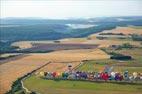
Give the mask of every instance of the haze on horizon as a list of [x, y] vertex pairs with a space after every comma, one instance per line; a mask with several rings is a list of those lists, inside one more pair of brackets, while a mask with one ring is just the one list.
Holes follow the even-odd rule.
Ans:
[[39, 1], [33, 0], [1, 0], [1, 18], [10, 17], [35, 17], [59, 19], [66, 18], [86, 18], [101, 17], [120, 16], [142, 16], [142, 1], [140, 0], [118, 0], [120, 1], [112, 0], [72, 0], [43, 0]]

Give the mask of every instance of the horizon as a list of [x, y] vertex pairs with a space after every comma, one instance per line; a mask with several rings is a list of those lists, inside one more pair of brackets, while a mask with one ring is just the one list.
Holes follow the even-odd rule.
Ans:
[[6, 17], [0, 18], [1, 19], [28, 19], [26, 20], [30, 19], [28, 20], [32, 19], [36, 19], [34, 20], [38, 19], [36, 20], [45, 19], [49, 20], [47, 19], [52, 20], [76, 20], [80, 19], [85, 20], [90, 19], [103, 18], [117, 18], [130, 17], [142, 17], [142, 16], [139, 16], [135, 15], [133, 16], [109, 16], [97, 17], [83, 18], [85, 17], [80, 18], [82, 17], [78, 18], [76, 17], [72, 18], [74, 17], [70, 18], [71, 17], [67, 18], [52, 18], [38, 17]]
[[57, 0], [50, 1], [52, 0], [44, 1], [45, 0], [39, 1], [31, 0], [27, 1], [21, 0], [22, 1], [14, 0], [2, 0], [1, 3], [1, 16], [0, 18], [33, 18], [52, 19], [77, 19], [81, 18], [87, 19], [91, 18], [104, 17], [117, 17], [136, 16], [142, 16], [142, 5], [141, 7], [142, 1], [138, 0], [134, 0], [116, 1], [109, 0], [105, 1], [101, 0], [102, 1], [95, 0], [91, 1], [93, 0], [85, 1], [87, 0], [76, 0], [78, 1], [70, 0], [66, 1], [62, 0], [57, 1]]

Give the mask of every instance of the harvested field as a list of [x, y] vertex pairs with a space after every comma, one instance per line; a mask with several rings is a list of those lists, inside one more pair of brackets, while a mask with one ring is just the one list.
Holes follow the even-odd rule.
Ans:
[[67, 50], [57, 51], [49, 53], [44, 53], [46, 54], [42, 53], [37, 53], [39, 54], [35, 53], [31, 54], [31, 56], [27, 57], [30, 61], [30, 59], [33, 60], [42, 60], [40, 61], [45, 60], [50, 60], [52, 62], [73, 62], [85, 60], [100, 59], [104, 59], [109, 58], [109, 54], [108, 56], [106, 53], [99, 49], [81, 49], [77, 50]]
[[[62, 71], [66, 69], [66, 64], [73, 62], [75, 62], [71, 64], [74, 66], [74, 67], [78, 65], [80, 61], [84, 60], [101, 59], [109, 58], [109, 57], [106, 53], [101, 50], [97, 49], [82, 49], [78, 50], [67, 50], [57, 51], [49, 53], [40, 53], [28, 54], [28, 56], [14, 60], [8, 62], [0, 65], [0, 75], [1, 73], [0, 80], [0, 91], [1, 89], [0, 93], [3, 93], [10, 89], [10, 85], [11, 86], [13, 81], [14, 81], [19, 77], [20, 77], [29, 72], [43, 65], [49, 61], [50, 61], [54, 64], [50, 64], [46, 66], [42, 69], [40, 70], [46, 70], [46, 68], [49, 68], [48, 71], [53, 71], [57, 70]], [[58, 63], [56, 62], [60, 62], [61, 63]]]
[[[91, 49], [94, 48], [92, 49], [99, 47], [107, 47], [113, 44], [114, 45], [120, 45], [124, 43], [130, 43], [131, 45], [140, 46], [141, 46], [141, 43], [137, 41], [127, 40], [122, 40], [124, 41], [120, 40], [105, 40], [93, 39], [89, 40], [82, 38], [84, 39], [79, 38], [81, 39], [78, 39], [82, 41], [75, 42], [77, 41], [74, 39], [66, 39], [60, 40], [61, 43], [60, 44], [54, 43], [42, 42], [44, 43], [40, 42], [42, 43], [39, 42], [38, 44], [38, 41], [34, 43], [31, 42], [32, 46], [33, 47], [25, 49], [25, 51], [32, 51], [30, 52], [35, 51], [44, 51], [42, 52], [47, 51], [60, 50], [64, 50], [79, 49], [89, 49], [87, 48]], [[26, 42], [29, 43], [29, 41]]]
[[88, 37], [93, 38], [97, 38], [95, 37], [101, 33], [110, 33], [117, 34], [121, 33], [125, 35], [134, 34], [142, 35], [142, 29], [139, 29], [131, 27], [117, 27], [117, 28], [110, 30], [105, 30], [101, 32], [94, 34], [93, 34]]
[[47, 65], [39, 70], [38, 69], [39, 73], [41, 71], [54, 72], [54, 71], [58, 72], [62, 72], [67, 71], [67, 68], [68, 64], [72, 64], [72, 67], [75, 67], [81, 63], [79, 62], [69, 62], [71, 63], [67, 62], [65, 63], [59, 62], [55, 62], [51, 63]]
[[0, 65], [0, 94], [2, 94], [10, 89], [10, 85], [11, 86], [13, 81], [14, 81], [18, 78], [29, 72], [30, 72], [35, 69], [45, 64], [46, 63], [48, 62], [44, 61], [46, 62], [42, 62], [39, 60], [33, 61], [35, 60], [31, 60], [25, 59], [29, 56], [18, 59], [12, 61], [12, 60], [7, 63], [3, 64]]
[[[137, 47], [141, 46], [141, 43], [137, 41], [130, 40], [126, 40], [112, 39], [114, 40], [110, 39], [112, 40], [108, 39], [100, 40], [95, 38], [95, 39], [86, 40], [79, 43], [86, 44], [84, 45], [89, 44], [94, 45], [92, 44], [97, 45], [99, 46], [97, 47], [109, 47], [111, 45], [120, 45], [126, 43], [130, 43], [132, 45], [139, 46]], [[67, 42], [72, 43], [73, 43], [73, 41], [68, 39], [69, 40], [63, 41], [60, 42], [65, 43], [69, 43]]]
[[89, 40], [86, 42], [84, 43], [92, 44], [96, 44], [100, 46], [98, 47], [109, 47], [111, 45], [121, 45], [125, 43], [130, 43], [132, 45], [139, 46], [137, 47], [141, 46], [141, 43], [137, 41], [133, 41], [125, 40], [122, 41], [118, 40], [102, 40], [97, 39], [93, 40]]
[[33, 47], [25, 50], [28, 51], [32, 51], [30, 52], [35, 51], [52, 51], [61, 50], [65, 50], [80, 49], [94, 49], [98, 46], [97, 45], [91, 44], [67, 44], [53, 43], [49, 43], [45, 44], [41, 43], [37, 43], [32, 45], [35, 47]]

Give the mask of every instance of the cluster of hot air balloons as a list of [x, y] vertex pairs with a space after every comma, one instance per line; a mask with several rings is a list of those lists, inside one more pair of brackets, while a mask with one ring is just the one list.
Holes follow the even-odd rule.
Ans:
[[62, 79], [70, 79], [77, 80], [75, 79], [80, 80], [103, 80], [108, 81], [108, 80], [123, 81], [134, 81], [138, 80], [142, 81], [142, 73], [134, 72], [130, 74], [128, 71], [124, 71], [123, 73], [115, 72], [111, 71], [113, 72], [85, 72], [77, 71], [73, 71], [71, 72], [61, 72], [63, 73], [55, 72], [41, 72], [39, 73], [41, 77], [48, 79], [53, 79], [57, 78]]

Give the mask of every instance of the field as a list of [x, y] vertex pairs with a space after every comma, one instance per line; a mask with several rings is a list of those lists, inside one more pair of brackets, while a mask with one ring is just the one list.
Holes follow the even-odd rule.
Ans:
[[142, 29], [142, 26], [130, 26], [131, 28], [138, 29]]
[[[18, 78], [31, 71], [47, 63], [48, 62], [52, 62], [41, 69], [37, 72], [44, 71], [50, 71], [50, 72], [54, 71], [61, 72], [66, 71], [68, 63], [72, 64], [73, 68], [74, 68], [80, 64], [83, 60], [89, 60], [87, 61], [86, 61], [79, 67], [75, 70], [86, 71], [102, 71], [106, 65], [112, 66], [114, 67], [114, 71], [118, 71], [123, 72], [121, 71], [127, 70], [130, 72], [142, 72], [142, 49], [139, 47], [142, 47], [141, 42], [137, 41], [132, 41], [132, 39], [120, 39], [116, 38], [112, 39], [103, 39], [101, 40], [97, 38], [96, 37], [97, 34], [91, 34], [93, 35], [87, 37], [81, 38], [68, 38], [55, 41], [21, 41], [13, 43], [12, 46], [17, 46], [21, 49], [35, 51], [39, 50], [40, 51], [55, 50], [54, 52], [44, 53], [33, 53], [25, 54], [19, 58], [14, 57], [14, 59], [7, 59], [4, 61], [0, 61], [0, 74], [1, 72], [0, 79], [0, 93], [3, 93], [9, 90], [12, 83], [14, 81]], [[44, 80], [33, 76], [31, 77], [25, 81], [25, 84], [28, 89], [34, 90], [43, 94], [47, 94], [47, 91], [52, 94], [60, 94], [58, 93], [67, 94], [92, 94], [97, 93], [102, 94], [106, 93], [107, 94], [118, 94], [122, 93], [131, 94], [140, 94], [141, 90], [141, 87], [137, 85], [125, 85], [106, 83], [100, 83], [80, 82], [82, 81], [77, 82], [71, 81], [72, 82], [66, 81], [56, 81]], [[117, 53], [128, 55], [132, 56], [134, 58], [131, 60], [126, 61], [110, 60], [110, 55], [99, 49], [103, 47], [107, 48], [111, 45], [121, 45], [125, 43], [131, 43], [129, 44], [134, 45], [139, 48], [128, 49], [114, 50]], [[108, 32], [123, 33], [127, 36], [129, 36], [129, 34], [135, 34], [133, 33], [141, 34], [141, 28], [133, 27], [117, 27], [116, 29], [104, 31], [104, 32]], [[31, 83], [35, 83], [35, 86], [30, 86], [34, 84]], [[60, 43], [55, 43], [58, 42]]]
[[60, 62], [56, 63], [58, 62], [54, 63], [51, 63], [49, 64], [37, 71], [37, 73], [40, 72], [44, 71], [44, 72], [48, 71], [46, 72], [63, 72], [68, 70], [68, 66], [67, 68], [68, 64], [72, 64], [73, 69], [74, 68], [80, 64], [80, 62], [73, 62], [69, 63], [65, 62], [67, 63]]
[[136, 41], [128, 40], [120, 40], [116, 39], [118, 40], [114, 39], [116, 40], [111, 40], [107, 39], [109, 40], [106, 39], [102, 40], [96, 39], [94, 40], [89, 40], [85, 43], [94, 44], [98, 44], [100, 48], [103, 47], [109, 47], [111, 45], [121, 45], [125, 43], [130, 43], [131, 45], [135, 45], [139, 47], [141, 46], [141, 43]]
[[110, 30], [105, 30], [102, 32], [98, 32], [100, 33], [90, 35], [90, 38], [96, 38], [94, 37], [102, 33], [110, 33], [117, 34], [121, 33], [125, 35], [134, 34], [142, 35], [140, 34], [142, 34], [141, 30], [142, 32], [142, 28], [141, 28], [137, 26], [138, 27], [134, 26], [135, 27], [131, 26], [129, 27], [118, 27], [114, 29]]
[[99, 72], [104, 70], [106, 65], [111, 66], [113, 66], [113, 70], [111, 71], [121, 72], [125, 72], [123, 71], [127, 70], [131, 73], [136, 72], [142, 72], [142, 64], [138, 63], [130, 63], [129, 61], [125, 61], [123, 62], [114, 60], [107, 59], [103, 60], [99, 60], [87, 61], [81, 66], [76, 70], [82, 71], [86, 71], [93, 72], [94, 71]]
[[[115, 29], [109, 30], [105, 30], [101, 32], [93, 34], [92, 34], [89, 36], [85, 38], [74, 38], [64, 39], [58, 40], [62, 43], [72, 43], [74, 42], [86, 44], [90, 44], [99, 45], [98, 47], [109, 47], [111, 45], [121, 45], [125, 43], [131, 43], [129, 44], [134, 45], [140, 47], [141, 47], [141, 42], [135, 41], [132, 40], [130, 36], [130, 34], [136, 34], [140, 35], [142, 34], [141, 30], [142, 31], [142, 29], [140, 27], [140, 26], [135, 27], [133, 26], [131, 27], [118, 27]], [[125, 35], [124, 36], [120, 35], [98, 35], [102, 33], [106, 33], [119, 34], [121, 33]], [[100, 37], [105, 37], [107, 38], [101, 39], [96, 38], [99, 36], [99, 37], [102, 36]]]
[[[61, 44], [67, 44], [65, 45], [70, 44], [70, 45], [73, 44], [79, 44], [78, 47], [77, 46], [73, 48], [74, 47], [68, 47], [69, 45], [65, 47], [61, 48], [60, 49], [64, 50], [65, 48], [65, 50], [68, 49], [73, 49], [78, 48], [79, 49], [83, 48], [81, 49], [86, 48], [94, 48], [98, 47], [96, 46], [97, 44], [99, 48], [100, 47], [108, 47], [113, 44], [116, 45], [120, 45], [124, 43], [130, 43], [132, 45], [141, 46], [141, 43], [136, 41], [130, 40], [122, 40], [114, 38], [112, 39], [103, 39], [105, 40], [93, 39], [89, 40], [85, 38], [75, 39], [76, 38], [72, 39], [74, 38], [70, 39], [65, 39], [59, 40]], [[21, 42], [17, 42], [13, 44], [13, 46], [17, 46], [21, 48], [20, 49], [30, 50], [33, 51], [37, 50], [40, 51], [40, 50], [42, 51], [47, 50], [45, 51], [57, 50], [57, 49], [56, 47], [55, 49], [55, 44], [52, 45], [52, 44], [50, 45], [54, 46], [54, 48], [48, 48], [48, 45], [50, 41], [49, 42], [47, 41], [34, 41], [36, 42], [32, 41], [19, 41]], [[35, 44], [39, 44], [41, 45], [34, 47], [33, 45]], [[85, 46], [86, 44], [86, 47], [79, 47], [79, 45], [82, 46], [80, 45], [84, 46], [83, 45]], [[62, 47], [60, 46], [58, 46], [58, 51], [59, 49], [59, 47]], [[30, 45], [32, 46], [27, 46]], [[15, 44], [17, 45], [14, 45]], [[87, 47], [88, 46], [90, 47]]]
[[142, 63], [142, 48], [135, 48], [133, 49], [124, 49], [116, 51], [117, 52], [123, 54], [132, 56], [134, 59], [132, 62], [137, 63]]
[[37, 60], [35, 61], [25, 59], [29, 56], [18, 59], [12, 61], [12, 60], [7, 63], [1, 64], [0, 67], [0, 75], [1, 73], [0, 80], [0, 93], [2, 94], [10, 89], [10, 85], [11, 86], [13, 81], [14, 81], [18, 78], [29, 72], [30, 72], [35, 69], [41, 66], [46, 63], [48, 62], [41, 62]]
[[58, 43], [45, 43], [47, 44], [39, 43], [35, 43], [37, 44], [33, 44], [33, 47], [25, 50], [28, 51], [32, 51], [30, 52], [37, 51], [52, 51], [61, 50], [65, 50], [80, 49], [94, 49], [98, 46], [97, 45], [89, 44], [76, 44], [70, 43], [66, 44]]
[[53, 41], [17, 41], [19, 42], [15, 42], [11, 44], [11, 46], [15, 46], [20, 48], [21, 49], [25, 49], [33, 47], [32, 44], [39, 43], [53, 43]]
[[[123, 93], [128, 94], [141, 94], [142, 90], [142, 89], [141, 85], [134, 85], [124, 84], [104, 83], [94, 83], [90, 82], [76, 81], [62, 81], [58, 80], [60, 81], [48, 80], [42, 79], [35, 76], [31, 76], [31, 77], [27, 79], [24, 81], [24, 85], [30, 90], [36, 92], [38, 92], [42, 94], [47, 94], [48, 91], [48, 94], [105, 94], [103, 93], [108, 94], [125, 94]], [[33, 84], [34, 82], [34, 86]]]
[[[112, 44], [117, 45], [119, 45], [125, 43], [129, 43], [133, 45], [140, 46], [141, 46], [141, 43], [136, 41], [134, 41], [130, 38], [130, 34], [135, 34], [142, 35], [142, 30], [140, 26], [131, 26], [127, 27], [118, 27], [114, 29], [110, 30], [105, 30], [101, 32], [89, 35], [88, 37], [80, 38], [68, 38], [57, 40], [63, 45], [65, 46], [62, 48], [67, 49], [65, 48], [70, 49], [65, 45], [70, 44], [75, 45], [76, 43], [76, 46], [80, 44], [80, 46], [82, 45], [86, 45], [86, 47], [82, 47], [82, 48], [86, 48], [87, 46], [87, 44], [89, 44], [88, 46], [93, 44], [95, 45], [99, 45], [99, 47], [107, 47]], [[53, 43], [52, 47], [53, 46], [57, 44], [54, 44], [54, 41], [18, 41], [20, 42], [16, 42], [11, 45], [13, 46], [17, 46], [21, 49], [27, 49], [25, 48], [34, 49], [36, 50], [40, 48], [41, 49], [47, 49], [46, 46], [50, 44], [48, 43]], [[121, 33], [125, 35], [124, 36], [116, 35], [98, 35], [102, 33], [106, 33], [119, 34]], [[97, 36], [106, 37], [108, 38], [106, 39], [102, 39], [104, 40], [97, 39]], [[34, 44], [41, 44], [35, 47], [32, 45], [36, 45]], [[52, 50], [54, 49], [50, 49], [48, 50]], [[59, 48], [59, 47], [60, 46], [56, 47]]]
[[27, 54], [27, 56], [22, 57], [18, 59], [9, 61], [6, 63], [0, 65], [0, 74], [1, 72], [0, 81], [0, 85], [2, 89], [0, 89], [2, 93], [10, 89], [10, 85], [11, 86], [13, 81], [14, 81], [18, 78], [31, 71], [41, 66], [50, 61], [53, 63], [48, 65], [42, 69], [40, 70], [42, 71], [44, 70], [49, 71], [54, 71], [56, 70], [61, 71], [65, 71], [66, 69], [66, 65], [68, 65], [68, 63], [72, 63], [73, 67], [77, 66], [83, 60], [90, 60], [99, 58], [102, 59], [109, 58], [109, 55], [108, 55], [104, 52], [98, 49], [81, 49], [79, 50], [67, 50], [57, 51], [49, 53], [35, 53]]
[[132, 49], [128, 49], [116, 50], [114, 52], [120, 53], [121, 54], [128, 55], [132, 56], [133, 59], [132, 60], [122, 61], [117, 60], [105, 59], [99, 60], [87, 61], [83, 64], [85, 65], [80, 66], [78, 69], [78, 70], [85, 71], [96, 71], [103, 70], [106, 65], [113, 66], [113, 68], [114, 66], [113, 71], [118, 71], [122, 72], [126, 70], [127, 70], [132, 73], [133, 72], [137, 72], [135, 71], [140, 72], [142, 72], [142, 49], [140, 48], [136, 48]]
[[[141, 85], [136, 85], [112, 83], [94, 83], [90, 82], [74, 81], [63, 81], [45, 80], [40, 78], [36, 76], [31, 76], [31, 77], [27, 79], [24, 81], [24, 85], [31, 91], [40, 92], [38, 93], [46, 94], [48, 90], [48, 93], [51, 94], [67, 94], [65, 93], [72, 94], [92, 94], [97, 93], [102, 94], [106, 93], [107, 94], [119, 94], [123, 93], [128, 94], [141, 94]], [[91, 72], [93, 71], [97, 71], [99, 72], [104, 70], [104, 68], [106, 65], [113, 66], [113, 71], [119, 72], [123, 72], [126, 70], [128, 70], [130, 74], [133, 72], [142, 72], [142, 65], [141, 60], [142, 52], [141, 54], [142, 49], [140, 48], [134, 48], [132, 49], [127, 49], [115, 50], [115, 52], [127, 55], [131, 55], [133, 58], [133, 60], [124, 61], [114, 60], [108, 59], [110, 58], [104, 59], [103, 58], [97, 59], [97, 58], [93, 60], [91, 58], [89, 61], [85, 61], [84, 64], [77, 68], [76, 70], [83, 71], [87, 71]], [[86, 51], [82, 49], [82, 52], [80, 50], [72, 51], [74, 50], [66, 51], [58, 51], [60, 52], [73, 53], [83, 53]], [[44, 67], [41, 71], [47, 71], [48, 67]], [[32, 87], [32, 83], [37, 83], [33, 86]], [[63, 68], [61, 67], [59, 67], [59, 70]], [[99, 56], [100, 51], [98, 54], [98, 57], [101, 57]], [[99, 51], [101, 50], [96, 49]], [[58, 53], [57, 52], [53, 52], [56, 53]], [[54, 71], [53, 68], [52, 70]], [[65, 54], [64, 56], [66, 56]], [[82, 55], [78, 55], [80, 56]], [[56, 67], [55, 68], [56, 70]]]

